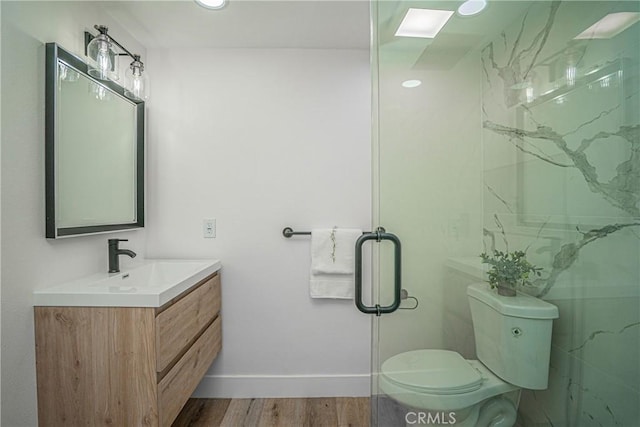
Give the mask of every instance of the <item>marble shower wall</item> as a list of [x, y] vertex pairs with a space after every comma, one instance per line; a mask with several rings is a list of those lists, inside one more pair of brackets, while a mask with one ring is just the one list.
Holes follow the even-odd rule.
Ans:
[[[640, 261], [640, 139], [639, 78], [640, 30], [637, 1], [572, 2], [533, 2], [529, 10], [482, 50], [483, 81], [484, 239], [485, 250], [526, 250], [529, 260], [545, 269], [541, 278], [526, 291], [558, 305], [560, 316], [554, 323], [549, 389], [523, 393], [519, 416], [523, 426], [636, 426], [640, 424]], [[579, 35], [605, 16], [628, 19], [627, 28], [618, 33]]]

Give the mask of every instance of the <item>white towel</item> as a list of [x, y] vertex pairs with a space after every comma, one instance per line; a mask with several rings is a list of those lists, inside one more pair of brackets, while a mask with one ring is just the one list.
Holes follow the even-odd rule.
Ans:
[[354, 266], [355, 242], [362, 234], [362, 230], [356, 229], [341, 229], [336, 228], [330, 229], [312, 230], [311, 239], [311, 269], [314, 274], [354, 274]]
[[355, 241], [362, 235], [362, 231], [357, 229], [333, 229], [312, 230], [310, 286], [310, 294], [312, 298], [323, 298], [354, 299], [354, 263]]

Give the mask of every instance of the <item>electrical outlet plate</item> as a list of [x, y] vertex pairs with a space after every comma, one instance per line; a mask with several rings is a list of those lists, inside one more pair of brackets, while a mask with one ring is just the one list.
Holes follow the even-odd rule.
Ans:
[[216, 236], [216, 222], [215, 218], [211, 218], [213, 219], [204, 219], [203, 222], [203, 237], [206, 238], [215, 238]]

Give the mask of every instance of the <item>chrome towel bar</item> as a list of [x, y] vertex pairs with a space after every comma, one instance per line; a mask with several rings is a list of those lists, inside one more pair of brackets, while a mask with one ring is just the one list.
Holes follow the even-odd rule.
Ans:
[[[299, 235], [311, 235], [311, 231], [295, 231], [290, 227], [285, 227], [282, 232], [283, 236], [286, 238], [291, 238], [292, 236]], [[374, 233], [384, 233], [385, 229], [382, 227], [378, 227]], [[363, 232], [363, 234], [368, 234], [372, 232], [370, 232]]]
[[[359, 237], [355, 244], [355, 306], [362, 312], [366, 314], [374, 314], [378, 316], [396, 311], [397, 309], [414, 310], [417, 308], [419, 303], [417, 298], [408, 295], [407, 291], [402, 289], [401, 280], [401, 243], [399, 239], [396, 235], [389, 233], [382, 227], [378, 227], [372, 232], [363, 232], [361, 237]], [[363, 300], [362, 249], [365, 242], [370, 240], [380, 242], [387, 240], [392, 242], [394, 246], [394, 276], [393, 301], [390, 305], [384, 306], [377, 304], [370, 306], [365, 305]], [[295, 231], [290, 227], [285, 227], [282, 231], [283, 237], [288, 238], [298, 235], [311, 235], [311, 231]], [[400, 307], [401, 300], [412, 299], [415, 304], [411, 307]]]

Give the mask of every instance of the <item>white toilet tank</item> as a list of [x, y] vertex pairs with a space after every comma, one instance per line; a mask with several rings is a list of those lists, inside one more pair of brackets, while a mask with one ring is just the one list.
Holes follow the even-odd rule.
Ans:
[[511, 297], [501, 296], [486, 283], [477, 283], [469, 286], [467, 291], [472, 317], [478, 359], [494, 373], [507, 382], [523, 388], [540, 390], [547, 388], [552, 328], [553, 319], [558, 318], [558, 310], [556, 306], [537, 298], [518, 292], [517, 296]]

